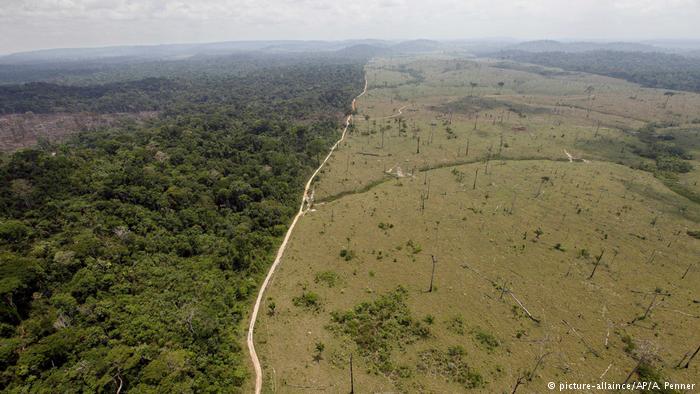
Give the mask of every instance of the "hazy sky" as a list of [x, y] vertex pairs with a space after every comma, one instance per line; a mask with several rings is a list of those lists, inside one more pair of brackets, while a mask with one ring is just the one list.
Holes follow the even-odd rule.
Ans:
[[457, 38], [509, 37], [530, 39], [549, 38], [624, 39], [629, 40], [655, 38], [700, 38], [700, 0], [378, 0], [57, 0], [0, 0], [0, 53], [4, 53], [43, 48], [69, 47], [262, 39], [418, 38], [452, 39]]

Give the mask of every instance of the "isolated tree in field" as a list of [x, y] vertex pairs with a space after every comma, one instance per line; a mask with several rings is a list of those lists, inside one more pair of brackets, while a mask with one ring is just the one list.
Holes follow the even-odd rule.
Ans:
[[504, 136], [503, 131], [500, 135], [499, 147], [498, 154], [499, 158], [501, 156], [503, 145], [504, 147]]
[[666, 96], [666, 100], [663, 106], [663, 108], [666, 108], [668, 103], [669, 103], [670, 98], [676, 94], [677, 93], [670, 91], [668, 91], [664, 93], [664, 96]]
[[588, 117], [591, 111], [592, 107], [592, 102], [595, 98], [595, 95], [591, 94], [595, 91], [593, 86], [588, 86], [585, 90], [585, 92], [588, 96], [588, 105], [586, 117]]
[[548, 176], [543, 176], [542, 178], [541, 176], [541, 181], [538, 188], [537, 192], [534, 197], [534, 198], [538, 198], [541, 194], [544, 184], [550, 181], [550, 177]]
[[653, 296], [650, 302], [643, 315], [635, 317], [629, 324], [633, 324], [637, 321], [641, 320], [645, 320], [650, 314], [653, 308], [657, 306], [656, 300], [659, 295], [666, 296], [670, 296], [670, 293], [665, 293], [659, 288], [657, 288], [652, 292]]
[[384, 127], [380, 127], [381, 139], [381, 144], [380, 148], [382, 148], [383, 150], [384, 144], [384, 135], [386, 128]]
[[488, 149], [487, 154], [485, 161], [485, 174], [488, 175], [488, 166], [492, 155], [493, 145], [490, 145]]
[[501, 82], [498, 82], [499, 90], [499, 94], [500, 94], [504, 86], [504, 82], [503, 81], [499, 81]]
[[473, 82], [470, 82], [470, 86], [471, 88], [470, 92], [470, 96], [474, 96], [473, 95], [474, 88], [478, 86], [477, 83]]
[[321, 342], [317, 342], [315, 345], [315, 351], [316, 351], [313, 358], [315, 362], [319, 362], [323, 359], [322, 354], [325, 349], [325, 344]]

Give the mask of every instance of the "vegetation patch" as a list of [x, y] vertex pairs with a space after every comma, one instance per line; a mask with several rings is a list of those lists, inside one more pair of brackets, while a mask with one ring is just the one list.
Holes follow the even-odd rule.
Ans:
[[293, 298], [293, 305], [300, 307], [310, 310], [315, 311], [319, 311], [321, 307], [321, 303], [320, 298], [317, 293], [309, 292], [303, 292], [302, 295]]
[[355, 253], [354, 251], [349, 249], [343, 248], [338, 255], [346, 261], [350, 261], [355, 257]]
[[446, 322], [447, 328], [450, 331], [456, 334], [460, 335], [464, 335], [465, 333], [465, 326], [464, 319], [460, 316], [455, 316], [450, 319]]
[[325, 285], [330, 288], [336, 286], [341, 280], [338, 274], [332, 271], [323, 271], [321, 272], [317, 272], [314, 279], [315, 283], [321, 283]]
[[482, 330], [478, 328], [472, 331], [475, 340], [490, 352], [494, 351], [500, 344], [497, 338], [491, 334]]
[[397, 289], [381, 296], [372, 302], [364, 302], [349, 311], [343, 312], [338, 311], [331, 313], [331, 323], [326, 327], [338, 335], [347, 335], [357, 346], [359, 351], [377, 371], [387, 375], [392, 374], [397, 367], [392, 363], [391, 352], [395, 349], [401, 348], [406, 344], [427, 338], [430, 334], [428, 327], [423, 323], [413, 318], [406, 303], [407, 292], [402, 286]]
[[441, 112], [448, 113], [453, 112], [474, 115], [484, 111], [488, 111], [498, 109], [506, 109], [516, 114], [521, 117], [525, 117], [529, 114], [549, 113], [552, 111], [548, 108], [532, 106], [483, 97], [467, 96], [440, 106], [431, 107], [431, 110]]
[[452, 346], [445, 352], [435, 349], [431, 349], [418, 353], [419, 360], [417, 366], [418, 371], [424, 374], [434, 377], [439, 377], [461, 384], [464, 388], [471, 389], [483, 387], [485, 384], [483, 377], [476, 371], [469, 367], [465, 360], [466, 354], [463, 348], [459, 346]]

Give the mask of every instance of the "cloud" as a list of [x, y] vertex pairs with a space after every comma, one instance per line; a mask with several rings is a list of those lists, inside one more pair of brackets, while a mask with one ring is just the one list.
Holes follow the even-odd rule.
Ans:
[[700, 0], [432, 0], [428, 1], [410, 0], [0, 0], [0, 52], [47, 47], [125, 44], [246, 39], [304, 39], [377, 38], [463, 38], [497, 36], [507, 36], [523, 38], [601, 38], [624, 39], [663, 37], [700, 38], [696, 24], [700, 17]]

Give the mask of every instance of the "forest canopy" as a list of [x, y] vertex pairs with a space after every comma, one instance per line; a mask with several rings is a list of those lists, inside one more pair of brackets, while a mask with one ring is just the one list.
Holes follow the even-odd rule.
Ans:
[[337, 137], [340, 120], [364, 82], [361, 62], [276, 65], [238, 75], [215, 75], [193, 78], [186, 75], [76, 86], [44, 82], [0, 87], [0, 113], [65, 111], [126, 112], [148, 109], [160, 111], [159, 117], [144, 124], [81, 133], [60, 144], [47, 144], [0, 157], [0, 390], [7, 392], [116, 392], [118, 387], [133, 392], [238, 392], [247, 375], [241, 344], [241, 325], [258, 282], [297, 207], [304, 180]]

